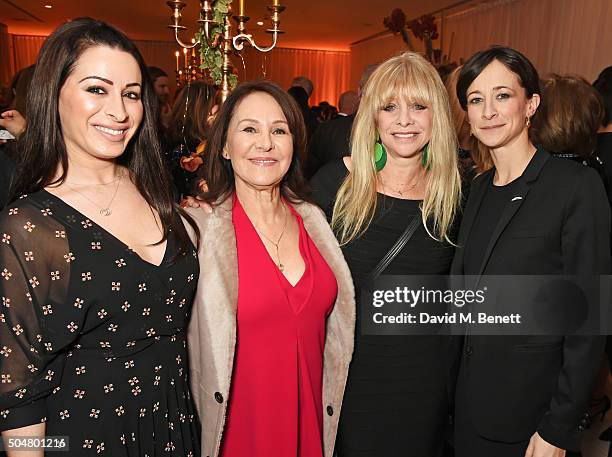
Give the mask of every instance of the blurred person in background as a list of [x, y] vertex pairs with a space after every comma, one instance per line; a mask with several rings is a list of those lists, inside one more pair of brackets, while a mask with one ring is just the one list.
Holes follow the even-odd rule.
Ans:
[[[326, 123], [319, 126], [316, 133], [312, 137], [308, 147], [308, 152], [304, 168], [304, 173], [307, 178], [314, 176], [319, 169], [328, 163], [346, 156], [350, 155], [350, 140], [351, 130], [357, 113], [355, 112], [346, 116], [339, 116]], [[357, 94], [360, 99], [367, 81], [379, 64], [371, 64], [366, 67], [361, 76]]]
[[150, 77], [151, 77], [159, 105], [159, 116], [160, 122], [164, 128], [168, 129], [171, 124], [171, 112], [169, 80], [166, 72], [159, 67], [149, 66], [148, 69]]
[[346, 116], [353, 115], [356, 111], [358, 107], [359, 103], [359, 98], [358, 94], [354, 91], [346, 91], [341, 94], [339, 99], [338, 110], [338, 116]]
[[184, 87], [176, 97], [171, 114], [170, 128], [168, 132], [168, 139], [169, 145], [164, 152], [173, 178], [173, 182], [179, 198], [198, 195], [206, 187], [206, 180], [205, 171], [207, 167], [206, 147], [209, 136], [210, 126], [219, 107], [218, 94], [214, 86], [203, 81], [195, 81]]

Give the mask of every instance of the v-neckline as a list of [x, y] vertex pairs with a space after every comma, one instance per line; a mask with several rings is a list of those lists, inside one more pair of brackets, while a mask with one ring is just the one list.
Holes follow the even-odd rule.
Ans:
[[[299, 284], [306, 275], [306, 271], [308, 267], [307, 259], [305, 258], [301, 248], [302, 244], [302, 235], [298, 225], [298, 248], [304, 264], [304, 270], [302, 274], [295, 284], [292, 284], [286, 276], [281, 270], [268, 251], [263, 241], [238, 198], [235, 194], [234, 197], [234, 205], [239, 205], [242, 212], [259, 241], [261, 247], [275, 270], [275, 272], [281, 276], [293, 290]], [[286, 200], [284, 203], [288, 208], [292, 217], [295, 217], [295, 212]]]
[[143, 263], [148, 265], [153, 268], [158, 269], [162, 267], [166, 264], [169, 247], [169, 239], [165, 239], [165, 244], [164, 253], [159, 264], [153, 263], [145, 259], [126, 243], [106, 229], [97, 223], [88, 216], [56, 195], [53, 194], [45, 189], [42, 189], [43, 192], [80, 215], [87, 220], [101, 231], [107, 235], [107, 237], [113, 240], [127, 250], [132, 253]]

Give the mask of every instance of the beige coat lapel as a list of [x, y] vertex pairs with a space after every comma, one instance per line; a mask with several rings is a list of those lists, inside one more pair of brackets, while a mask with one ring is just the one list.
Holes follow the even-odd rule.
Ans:
[[200, 271], [197, 290], [188, 331], [188, 349], [190, 365], [192, 392], [202, 425], [202, 456], [217, 456], [219, 452], [220, 437], [224, 426], [231, 380], [236, 339], [236, 315], [238, 295], [238, 272], [236, 242], [234, 228], [232, 222], [232, 199], [230, 198], [214, 209], [214, 214], [207, 215], [202, 209], [188, 210], [198, 225], [201, 237], [198, 252]]
[[319, 208], [308, 204], [302, 204], [294, 206], [303, 220], [305, 229], [334, 273], [338, 287], [338, 294], [334, 308], [327, 320], [323, 375], [324, 441], [324, 457], [332, 457], [336, 438], [338, 422], [347, 378], [354, 345], [355, 319], [355, 295], [353, 282], [350, 272], [337, 241], [331, 230], [323, 213]]

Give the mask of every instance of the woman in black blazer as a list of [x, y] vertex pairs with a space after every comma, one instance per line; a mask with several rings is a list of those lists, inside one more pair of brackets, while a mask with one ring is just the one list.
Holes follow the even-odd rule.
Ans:
[[[529, 128], [540, 101], [537, 71], [523, 55], [510, 48], [495, 46], [473, 56], [464, 66], [458, 78], [457, 94], [463, 108], [467, 111], [472, 133], [490, 152], [494, 167], [474, 179], [464, 215], [452, 270], [454, 275], [593, 275], [608, 274], [610, 269], [610, 215], [603, 186], [595, 171], [571, 162], [554, 158], [530, 141]], [[460, 368], [456, 396], [456, 457], [564, 457], [567, 451], [580, 451], [580, 434], [586, 423], [584, 416], [595, 376], [601, 360], [604, 341], [600, 336], [470, 336], [468, 332], [462, 344]]]

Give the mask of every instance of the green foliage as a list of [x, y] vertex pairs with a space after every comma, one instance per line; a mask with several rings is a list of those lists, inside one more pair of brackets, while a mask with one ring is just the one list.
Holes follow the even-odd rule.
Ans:
[[[201, 32], [196, 33], [195, 38], [200, 45], [201, 69], [206, 70], [216, 85], [220, 85], [222, 81], [222, 69], [223, 63], [222, 44], [223, 26], [224, 18], [227, 14], [232, 0], [215, 0], [213, 7], [213, 19], [216, 23], [211, 29], [209, 43]], [[230, 89], [233, 89], [237, 83], [237, 75], [231, 74], [229, 78]]]

